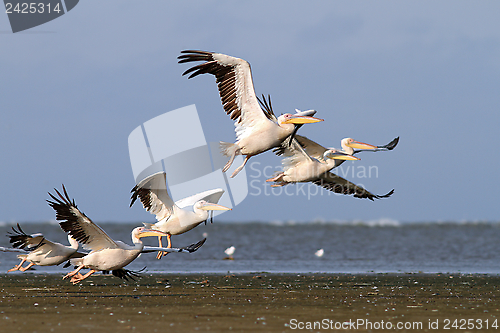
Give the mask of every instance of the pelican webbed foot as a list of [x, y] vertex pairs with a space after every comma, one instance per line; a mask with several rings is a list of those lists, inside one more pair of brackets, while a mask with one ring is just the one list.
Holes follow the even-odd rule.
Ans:
[[266, 182], [277, 182], [281, 180], [282, 182], [282, 176], [283, 178], [284, 174], [285, 173], [281, 172], [279, 173], [275, 176], [266, 180]]
[[74, 285], [89, 277], [91, 275], [97, 271], [92, 269], [84, 275], [78, 273], [78, 275], [72, 277], [70, 281], [70, 282]]
[[81, 266], [78, 266], [75, 270], [70, 272], [63, 277], [63, 280], [69, 278], [73, 278], [76, 274], [80, 274], [81, 275], [79, 272], [83, 267], [84, 269], [84, 265], [79, 265]]
[[22, 259], [20, 263], [7, 271], [8, 272], [16, 271], [21, 269], [23, 264], [26, 262], [26, 259]]
[[36, 264], [32, 262], [30, 262], [29, 265], [23, 268], [24, 267], [19, 267], [19, 271], [22, 271], [23, 272], [29, 269]]

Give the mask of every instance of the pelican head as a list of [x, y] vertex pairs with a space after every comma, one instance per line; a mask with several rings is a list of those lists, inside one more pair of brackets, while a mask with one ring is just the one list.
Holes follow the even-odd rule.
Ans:
[[328, 159], [326, 158], [337, 160], [360, 160], [360, 159], [347, 153], [345, 153], [334, 148], [333, 148], [326, 151], [325, 152], [323, 156], [325, 161]]
[[369, 150], [376, 150], [377, 148], [376, 146], [369, 144], [361, 142], [356, 141], [351, 138], [343, 138], [345, 139], [341, 140], [341, 144], [344, 150], [348, 152], [349, 152], [348, 148], [352, 148], [350, 150], [354, 149]]
[[132, 239], [134, 243], [138, 242], [142, 237], [146, 237], [157, 236], [155, 237], [162, 236], [167, 236], [168, 234], [164, 232], [157, 230], [149, 229], [145, 227], [136, 227], [132, 232]]
[[198, 201], [195, 205], [195, 209], [196, 208], [207, 211], [213, 210], [212, 211], [218, 210], [223, 211], [231, 210], [233, 209], [224, 206], [208, 202], [204, 200], [200, 200], [202, 201]]
[[294, 114], [286, 113], [278, 117], [278, 123], [279, 125], [286, 124], [291, 124], [300, 125], [310, 123], [314, 123], [323, 121], [323, 119], [312, 117], [316, 112], [315, 110], [300, 111], [296, 110], [296, 114]]

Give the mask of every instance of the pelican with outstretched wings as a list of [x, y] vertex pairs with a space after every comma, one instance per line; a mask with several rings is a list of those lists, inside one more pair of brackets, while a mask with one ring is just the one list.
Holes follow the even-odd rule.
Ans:
[[[164, 233], [167, 238], [168, 243], [167, 248], [171, 248], [171, 235], [178, 235], [187, 232], [205, 221], [209, 218], [209, 211], [223, 210], [230, 210], [232, 209], [218, 204], [217, 203], [225, 191], [222, 189], [215, 189], [202, 192], [174, 202], [169, 195], [166, 184], [166, 176], [165, 172], [159, 172], [145, 178], [131, 190], [132, 195], [130, 206], [139, 198], [144, 208], [151, 213], [155, 215], [158, 222], [154, 224], [144, 223], [145, 226], [153, 230], [158, 230]], [[166, 253], [159, 252], [157, 258], [159, 259]], [[163, 246], [159, 235], [159, 247]]]
[[354, 184], [330, 171], [338, 166], [346, 160], [360, 160], [354, 154], [364, 150], [378, 151], [387, 150], [391, 150], [397, 145], [398, 137], [386, 146], [376, 146], [356, 141], [350, 138], [343, 139], [341, 143], [343, 150], [338, 150], [334, 148], [328, 149], [313, 141], [303, 136], [296, 135], [289, 144], [285, 143], [279, 148], [274, 151], [278, 155], [284, 155], [285, 157], [282, 161], [283, 171], [266, 181], [269, 182], [274, 182], [271, 186], [276, 187], [299, 182], [311, 182], [326, 189], [340, 194], [351, 195], [358, 198], [367, 198], [371, 200], [389, 197], [393, 194], [394, 190], [384, 195], [376, 195], [359, 186]]
[[[195, 251], [204, 244], [205, 239], [197, 243], [184, 248], [170, 248], [152, 247], [144, 246], [141, 237], [167, 235], [161, 231], [148, 229], [144, 227], [138, 227], [132, 230], [131, 236], [132, 236], [133, 245], [129, 245], [122, 242], [113, 240], [108, 234], [78, 209], [74, 201], [70, 199], [63, 184], [63, 196], [56, 188], [55, 191], [58, 197], [50, 193], [49, 194], [53, 201], [47, 200], [49, 204], [56, 212], [56, 220], [60, 221], [59, 226], [85, 248], [92, 251], [82, 258], [70, 259], [71, 264], [78, 267], [75, 270], [65, 275], [63, 279], [70, 278], [73, 284], [79, 283], [97, 271], [113, 271], [124, 272], [121, 269], [133, 261], [142, 253], [161, 251], [171, 252], [190, 253]], [[79, 273], [82, 268], [87, 268], [91, 270], [84, 275]]]
[[227, 171], [232, 164], [236, 155], [246, 155], [243, 164], [236, 169], [230, 177], [236, 176], [245, 165], [250, 157], [257, 155], [273, 148], [279, 147], [286, 138], [294, 134], [298, 126], [308, 123], [315, 123], [323, 120], [311, 116], [317, 112], [313, 110], [298, 112], [294, 114], [286, 113], [278, 117], [261, 109], [254, 90], [250, 64], [245, 60], [219, 53], [194, 50], [185, 50], [178, 58], [180, 63], [203, 61], [203, 62], [185, 71], [183, 75], [190, 74], [189, 79], [202, 74], [211, 74], [215, 76], [224, 110], [235, 123], [235, 128], [237, 140], [235, 144], [221, 142], [222, 153], [230, 158], [222, 172]]
[[[78, 242], [72, 237], [68, 235], [68, 240], [71, 246], [66, 246], [62, 244], [48, 240], [40, 233], [28, 235], [24, 232], [19, 224], [17, 224], [17, 229], [12, 226], [12, 232], [8, 232], [8, 236], [13, 247], [13, 249], [6, 249], [2, 248], [1, 250], [11, 252], [19, 252], [24, 253], [17, 256], [22, 261], [7, 272], [10, 272], [18, 270], [23, 272], [35, 265], [40, 266], [49, 266], [58, 265], [72, 258], [84, 257], [85, 253], [78, 252]], [[25, 262], [29, 263], [26, 267], [22, 267]]]

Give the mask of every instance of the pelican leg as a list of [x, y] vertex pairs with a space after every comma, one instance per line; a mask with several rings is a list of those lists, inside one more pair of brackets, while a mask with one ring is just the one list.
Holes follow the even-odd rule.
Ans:
[[236, 169], [231, 176], [231, 178], [235, 177], [244, 167], [251, 156], [247, 155], [246, 156], [244, 160], [243, 164]]
[[[167, 234], [167, 239], [168, 243], [167, 248], [171, 248], [172, 247], [171, 240], [171, 235], [169, 234]], [[163, 256], [165, 256], [170, 252], [163, 252]]]
[[240, 154], [241, 150], [239, 149], [235, 149], [231, 155], [230, 159], [229, 160], [221, 171], [225, 172], [229, 169], [233, 162], [236, 156]]
[[91, 275], [97, 271], [92, 269], [84, 275], [79, 274], [78, 276], [73, 276], [70, 281], [73, 285], [78, 283], [87, 278]]
[[7, 272], [11, 272], [14, 271], [19, 270], [26, 261], [27, 259], [25, 258], [21, 260], [20, 264], [17, 265], [7, 271]]
[[278, 174], [274, 177], [267, 179], [266, 182], [276, 182], [281, 179], [284, 175], [284, 173], [282, 172]]
[[[162, 247], [162, 236], [158, 236], [159, 246], [160, 247]], [[158, 260], [162, 258], [162, 251], [159, 251], [156, 258], [158, 259]]]
[[[171, 248], [172, 247], [171, 240], [171, 235], [169, 234], [167, 234], [167, 242], [168, 240], [167, 248]], [[163, 256], [165, 256], [170, 252], [163, 252]]]
[[67, 274], [62, 278], [65, 279], [75, 276], [83, 267], [84, 269], [84, 265], [80, 265], [78, 268], [71, 272]]
[[27, 270], [36, 264], [32, 262], [30, 262], [29, 265], [23, 268], [24, 267], [19, 267], [19, 270], [23, 272]]

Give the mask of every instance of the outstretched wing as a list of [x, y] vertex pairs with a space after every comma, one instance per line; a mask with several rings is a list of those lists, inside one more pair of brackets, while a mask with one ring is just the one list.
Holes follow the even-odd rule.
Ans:
[[206, 238], [204, 238], [204, 239], [196, 243], [191, 244], [188, 246], [180, 248], [170, 248], [156, 247], [144, 246], [143, 250], [140, 252], [144, 253], [147, 253], [160, 251], [167, 252], [191, 253], [192, 253], [196, 251], [206, 242]]
[[352, 195], [357, 198], [367, 198], [371, 200], [377, 199], [386, 198], [390, 196], [394, 193], [394, 189], [388, 193], [384, 195], [376, 195], [369, 192], [365, 189], [352, 183], [341, 177], [331, 172], [327, 172], [322, 174], [318, 180], [313, 181], [313, 183], [326, 189], [336, 193], [348, 195]]
[[[142, 276], [139, 274], [146, 270], [146, 267], [143, 267], [142, 269], [138, 271], [134, 271], [122, 268], [114, 270], [112, 270], [112, 275], [119, 278], [124, 279], [126, 282], [130, 279], [135, 282], [135, 278], [139, 278]], [[105, 273], [104, 270], [103, 273]]]
[[397, 137], [394, 139], [389, 143], [383, 146], [377, 146], [377, 148], [384, 150], [393, 150], [397, 145], [399, 141], [399, 137]]
[[215, 76], [219, 91], [220, 96], [225, 112], [229, 115], [231, 119], [236, 121], [236, 131], [238, 136], [241, 131], [241, 127], [250, 127], [258, 123], [270, 121], [274, 121], [269, 113], [264, 112], [260, 107], [254, 89], [250, 64], [246, 61], [242, 59], [218, 53], [194, 50], [184, 50], [178, 58], [180, 63], [203, 61], [203, 63], [190, 68], [183, 73], [183, 75], [191, 73], [190, 78], [196, 77], [201, 74], [211, 74]]
[[298, 164], [305, 161], [322, 160], [324, 152], [328, 149], [307, 138], [303, 136], [297, 135], [289, 141], [290, 138], [284, 141], [280, 147], [274, 149], [273, 152], [278, 156], [284, 156], [282, 163], [284, 170], [295, 167]]
[[5, 252], [11, 252], [27, 254], [28, 252], [27, 250], [16, 248], [10, 248], [0, 247], [0, 251]]
[[103, 230], [78, 209], [74, 201], [70, 199], [63, 184], [63, 190], [64, 196], [56, 189], [54, 189], [59, 198], [49, 192], [49, 195], [54, 201], [47, 200], [48, 204], [56, 211], [56, 220], [61, 221], [59, 224], [63, 230], [79, 242], [86, 248], [91, 250], [96, 251], [106, 248], [118, 248], [117, 244]]
[[183, 208], [194, 205], [197, 201], [203, 200], [212, 203], [216, 204], [224, 193], [223, 189], [217, 188], [219, 189], [215, 189], [206, 191], [190, 196], [177, 201], [175, 203], [179, 208]]
[[130, 207], [134, 204], [138, 197], [139, 198], [144, 208], [152, 214], [156, 215], [157, 220], [160, 221], [170, 216], [174, 211], [175, 204], [169, 195], [166, 185], [166, 176], [165, 172], [158, 172], [144, 179], [130, 191], [132, 192]]
[[12, 232], [7, 232], [7, 236], [11, 239], [9, 241], [13, 247], [27, 251], [32, 251], [38, 248], [44, 244], [48, 242], [41, 233], [29, 235], [24, 232], [17, 222], [17, 229], [14, 227], [12, 227]]
[[379, 146], [377, 146], [377, 148], [373, 150], [356, 150], [352, 153], [355, 154], [365, 151], [377, 152], [378, 151], [389, 151], [394, 149], [397, 145], [399, 141], [399, 136], [392, 140], [392, 141], [385, 145]]
[[293, 154], [293, 150], [299, 150], [296, 148], [290, 149], [291, 146], [295, 145], [299, 145], [307, 154], [313, 158], [318, 159], [322, 159], [324, 154], [327, 149], [314, 141], [307, 138], [307, 137], [299, 135], [295, 135], [291, 143], [285, 140], [280, 147], [274, 149], [273, 152], [278, 156], [290, 156]]

